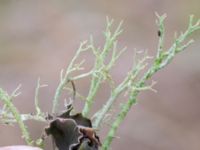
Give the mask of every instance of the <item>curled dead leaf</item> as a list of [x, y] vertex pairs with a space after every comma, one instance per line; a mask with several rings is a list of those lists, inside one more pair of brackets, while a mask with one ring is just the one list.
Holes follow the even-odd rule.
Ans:
[[72, 107], [68, 107], [68, 110], [60, 115], [50, 122], [49, 126], [45, 129], [46, 134], [52, 136], [55, 142], [56, 146], [59, 150], [98, 150], [98, 147], [102, 145], [101, 144], [100, 140], [92, 126], [91, 120], [85, 117], [83, 117], [81, 113], [78, 113], [74, 115], [70, 115], [70, 113], [72, 109]]

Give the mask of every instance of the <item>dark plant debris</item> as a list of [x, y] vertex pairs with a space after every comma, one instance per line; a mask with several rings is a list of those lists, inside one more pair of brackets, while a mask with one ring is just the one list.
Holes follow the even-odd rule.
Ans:
[[100, 140], [92, 126], [91, 120], [85, 117], [83, 117], [81, 113], [78, 113], [74, 115], [71, 115], [72, 108], [73, 110], [72, 104], [69, 104], [66, 111], [54, 119], [50, 121], [49, 126], [45, 128], [45, 131], [47, 135], [51, 135], [53, 139], [55, 142], [56, 147], [60, 150], [98, 150], [98, 147], [102, 145], [101, 144]]

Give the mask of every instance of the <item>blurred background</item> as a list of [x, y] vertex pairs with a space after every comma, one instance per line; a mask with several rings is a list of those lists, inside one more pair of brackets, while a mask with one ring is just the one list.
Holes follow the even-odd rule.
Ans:
[[[124, 20], [123, 28], [125, 30], [119, 39], [119, 48], [127, 46], [127, 51], [123, 54], [113, 70], [112, 73], [116, 81], [121, 81], [132, 64], [132, 57], [135, 48], [139, 50], [147, 48], [150, 54], [155, 54], [158, 39], [157, 34], [157, 28], [155, 24], [155, 11], [160, 14], [167, 13], [166, 26], [166, 48], [170, 46], [174, 36], [174, 32], [184, 30], [187, 26], [188, 19], [190, 14], [194, 14], [198, 20], [200, 17], [200, 0], [176, 0], [172, 1], [166, 0], [137, 0], [133, 1], [129, 0], [109, 0], [93, 1], [59, 0], [55, 1], [51, 0], [0, 0], [0, 87], [6, 90], [10, 93], [20, 84], [22, 84], [22, 94], [14, 100], [15, 105], [19, 108], [20, 112], [25, 113], [34, 112], [34, 93], [38, 77], [41, 77], [41, 83], [48, 84], [48, 87], [41, 89], [40, 98], [40, 104], [43, 111], [50, 111], [53, 97], [56, 86], [58, 86], [60, 70], [66, 67], [70, 61], [81, 41], [86, 40], [92, 34], [97, 44], [103, 44], [102, 30], [104, 30], [106, 17], [114, 18], [116, 25], [120, 20]], [[152, 79], [158, 82], [155, 88], [158, 92], [154, 93], [150, 91], [142, 93], [139, 98], [138, 104], [131, 109], [127, 117], [119, 129], [116, 136], [121, 137], [115, 139], [112, 145], [112, 150], [162, 150], [200, 150], [200, 91], [200, 31], [193, 35], [196, 42], [184, 52], [178, 55], [172, 63], [163, 70], [157, 73]], [[0, 146], [19, 144], [25, 144], [20, 136], [21, 134], [17, 126], [10, 126], [0, 125]], [[107, 85], [103, 85], [96, 99], [94, 110], [101, 107], [110, 94]], [[28, 121], [27, 124], [34, 138], [40, 136], [45, 124], [32, 121]], [[86, 96], [89, 86], [90, 79], [88, 78], [76, 82], [77, 91]], [[86, 68], [90, 68], [93, 61], [92, 55], [87, 54], [83, 57], [87, 58], [86, 65], [89, 64]], [[77, 111], [81, 111], [84, 102], [77, 100], [75, 107]], [[106, 132], [106, 125], [99, 133], [103, 139]], [[52, 149], [49, 139], [47, 149]]]

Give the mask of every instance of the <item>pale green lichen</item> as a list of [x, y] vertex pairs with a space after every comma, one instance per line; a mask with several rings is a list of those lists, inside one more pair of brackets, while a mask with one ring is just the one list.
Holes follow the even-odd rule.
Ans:
[[[150, 90], [155, 91], [153, 87], [155, 83], [153, 80], [150, 85], [146, 82], [157, 72], [169, 64], [173, 59], [177, 53], [181, 52], [189, 46], [194, 41], [191, 39], [187, 40], [192, 33], [200, 29], [200, 19], [195, 24], [193, 16], [190, 15], [189, 24], [186, 30], [178, 36], [176, 35], [171, 47], [167, 49], [164, 45], [165, 32], [164, 21], [167, 15], [160, 16], [156, 14], [157, 18], [156, 23], [158, 27], [158, 34], [159, 38], [158, 42], [157, 51], [155, 58], [148, 56], [147, 51], [140, 53], [136, 50], [133, 60], [133, 66], [124, 79], [116, 86], [110, 71], [114, 66], [120, 55], [124, 52], [125, 48], [121, 50], [117, 51], [117, 38], [122, 32], [122, 22], [118, 25], [116, 29], [112, 32], [113, 25], [114, 21], [107, 18], [107, 25], [104, 34], [105, 42], [102, 48], [95, 46], [92, 35], [87, 43], [87, 41], [82, 42], [79, 47], [67, 68], [60, 73], [60, 81], [54, 95], [53, 102], [52, 113], [54, 114], [58, 113], [58, 108], [62, 92], [67, 89], [74, 93], [74, 89], [70, 90], [67, 86], [68, 81], [73, 83], [74, 80], [83, 79], [87, 77], [91, 77], [90, 87], [87, 96], [83, 96], [77, 92], [79, 97], [85, 100], [85, 104], [82, 112], [83, 116], [88, 117], [95, 102], [96, 95], [100, 88], [102, 83], [106, 80], [111, 85], [110, 94], [108, 99], [101, 109], [97, 111], [93, 118], [93, 127], [99, 129], [102, 125], [106, 117], [109, 115], [112, 108], [117, 99], [122, 93], [126, 93], [126, 97], [123, 101], [122, 107], [117, 114], [118, 115], [111, 114], [113, 122], [103, 143], [102, 150], [108, 150], [110, 147], [113, 139], [116, 135], [117, 130], [125, 118], [132, 106], [138, 101], [137, 97], [139, 93], [145, 90]], [[42, 138], [38, 138], [35, 142], [32, 141], [24, 121], [29, 120], [34, 120], [44, 122], [46, 122], [45, 114], [39, 107], [39, 89], [47, 85], [40, 85], [40, 78], [38, 81], [35, 93], [35, 102], [36, 114], [20, 114], [19, 112], [12, 102], [12, 99], [18, 95], [19, 86], [10, 96], [2, 89], [0, 89], [0, 99], [4, 105], [0, 112], [0, 121], [4, 123], [18, 123], [19, 126], [22, 132], [23, 137], [29, 146], [35, 144], [41, 147], [45, 146]], [[94, 65], [91, 70], [74, 76], [73, 73], [79, 71], [84, 70], [83, 65], [85, 61], [84, 60], [77, 62], [80, 58], [80, 55], [86, 51], [90, 51], [94, 54], [95, 60]], [[153, 62], [148, 60], [153, 58]], [[108, 63], [105, 62], [109, 59]]]

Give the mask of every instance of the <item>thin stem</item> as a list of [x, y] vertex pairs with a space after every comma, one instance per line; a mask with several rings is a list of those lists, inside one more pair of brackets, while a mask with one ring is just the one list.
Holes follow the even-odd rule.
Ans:
[[48, 86], [46, 85], [40, 85], [40, 78], [38, 78], [37, 85], [35, 91], [35, 102], [36, 114], [37, 116], [41, 116], [42, 114], [42, 112], [39, 106], [39, 92], [40, 88]]

